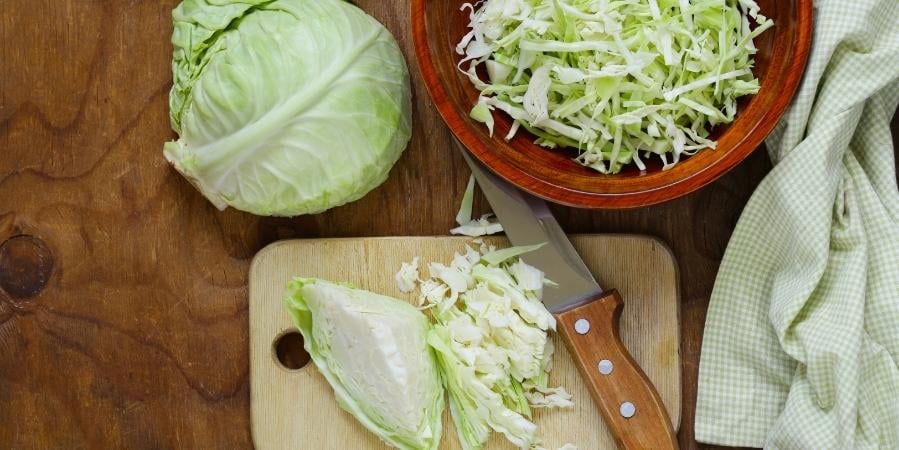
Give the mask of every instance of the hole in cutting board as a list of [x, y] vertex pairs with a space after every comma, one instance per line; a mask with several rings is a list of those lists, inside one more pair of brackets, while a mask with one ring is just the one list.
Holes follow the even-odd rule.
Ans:
[[304, 350], [304, 341], [302, 336], [297, 330], [291, 330], [283, 333], [277, 337], [273, 345], [273, 349], [275, 358], [282, 368], [289, 370], [298, 370], [306, 366], [310, 360], [310, 355]]

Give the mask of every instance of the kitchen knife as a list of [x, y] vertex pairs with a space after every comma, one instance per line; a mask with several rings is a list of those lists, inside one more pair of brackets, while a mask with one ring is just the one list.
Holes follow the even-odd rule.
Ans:
[[483, 192], [513, 245], [546, 244], [522, 257], [525, 261], [541, 270], [559, 286], [545, 289], [543, 299], [546, 307], [557, 318], [557, 331], [562, 337], [619, 447], [626, 449], [650, 449], [657, 450], [678, 449], [678, 444], [667, 410], [651, 382], [623, 345], [619, 336], [619, 319], [624, 305], [616, 290], [603, 291], [577, 253], [544, 201], [520, 190], [487, 170], [456, 141]]

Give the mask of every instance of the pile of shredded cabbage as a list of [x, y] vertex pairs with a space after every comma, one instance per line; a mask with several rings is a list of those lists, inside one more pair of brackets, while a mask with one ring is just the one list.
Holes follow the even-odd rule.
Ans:
[[540, 448], [536, 425], [532, 422], [532, 408], [572, 406], [571, 397], [562, 387], [548, 388], [548, 375], [552, 365], [553, 344], [547, 332], [555, 329], [556, 321], [541, 302], [544, 285], [552, 284], [541, 271], [523, 262], [519, 256], [538, 247], [515, 247], [499, 250], [482, 243], [479, 252], [467, 245], [464, 253], [456, 253], [449, 265], [434, 262], [428, 263], [429, 279], [421, 280], [418, 273], [418, 258], [404, 264], [396, 276], [397, 286], [404, 292], [410, 292], [418, 285], [420, 307], [429, 308], [435, 321], [427, 341], [435, 351], [446, 389], [449, 393], [451, 412], [458, 435], [464, 449], [481, 449], [493, 430], [499, 432], [519, 448]]
[[[578, 162], [602, 173], [616, 173], [632, 162], [641, 170], [645, 169], [644, 159], [657, 155], [666, 169], [698, 150], [717, 146], [709, 137], [710, 127], [734, 121], [738, 97], [758, 92], [759, 84], [751, 71], [756, 50], [752, 40], [774, 24], [761, 14], [754, 0], [488, 0], [462, 6], [470, 11], [470, 29], [455, 49], [463, 58], [458, 66], [482, 93], [470, 116], [486, 124], [493, 134], [493, 111], [499, 109], [515, 119], [506, 139], [511, 139], [521, 125], [537, 137], [536, 143], [548, 147], [572, 147], [579, 150]], [[489, 80], [481, 80], [476, 70], [482, 65]]]

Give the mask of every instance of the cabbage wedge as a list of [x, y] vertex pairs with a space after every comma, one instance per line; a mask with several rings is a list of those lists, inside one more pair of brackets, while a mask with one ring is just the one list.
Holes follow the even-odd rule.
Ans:
[[304, 338], [305, 348], [320, 372], [332, 387], [339, 405], [385, 442], [401, 450], [433, 450], [438, 448], [442, 433], [442, 415], [444, 407], [444, 393], [434, 354], [427, 344], [429, 324], [424, 314], [407, 303], [385, 296], [318, 279], [296, 278], [288, 284], [285, 302], [289, 312]]

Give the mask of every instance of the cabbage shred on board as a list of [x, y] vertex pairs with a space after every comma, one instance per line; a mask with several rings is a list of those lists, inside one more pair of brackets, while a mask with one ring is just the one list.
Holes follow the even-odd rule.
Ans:
[[344, 0], [184, 0], [173, 12], [173, 85], [170, 95], [170, 123], [181, 138], [165, 145], [164, 155], [170, 163], [220, 209], [230, 206], [256, 214], [284, 216], [315, 213], [358, 199], [382, 183], [411, 137], [411, 91], [408, 71], [402, 53], [390, 32], [373, 18]]
[[467, 450], [482, 449], [493, 430], [500, 433], [519, 448], [539, 448], [538, 429], [532, 418], [532, 408], [572, 406], [571, 397], [562, 387], [548, 387], [548, 376], [552, 365], [553, 345], [549, 333], [556, 325], [555, 318], [546, 309], [541, 300], [544, 286], [552, 285], [539, 270], [524, 263], [519, 256], [538, 247], [514, 247], [498, 251], [483, 244], [480, 252], [466, 246], [465, 253], [457, 253], [448, 265], [432, 262], [428, 266], [430, 277], [420, 282], [419, 303], [430, 311], [435, 321], [427, 341], [435, 351], [449, 397], [451, 413], [462, 447]]
[[[506, 139], [511, 139], [521, 126], [536, 136], [536, 143], [548, 147], [572, 147], [578, 150], [577, 162], [603, 173], [616, 173], [631, 162], [644, 171], [646, 158], [659, 157], [666, 169], [699, 150], [717, 146], [709, 137], [711, 127], [733, 121], [737, 112], [737, 97], [758, 92], [759, 83], [752, 73], [756, 49], [752, 40], [774, 24], [761, 14], [754, 0], [488, 0], [462, 6], [470, 14], [469, 31], [458, 44], [457, 51], [463, 57], [458, 66], [481, 93], [470, 117], [485, 123], [492, 135], [494, 126], [493, 111], [500, 110], [515, 119]], [[477, 71], [480, 67], [487, 76], [485, 80]]]

